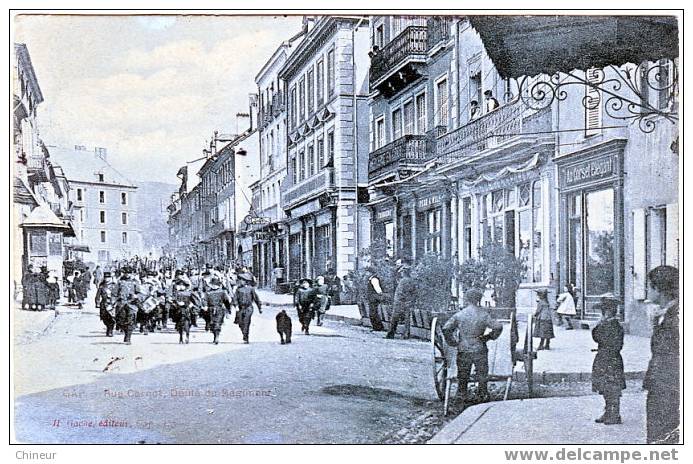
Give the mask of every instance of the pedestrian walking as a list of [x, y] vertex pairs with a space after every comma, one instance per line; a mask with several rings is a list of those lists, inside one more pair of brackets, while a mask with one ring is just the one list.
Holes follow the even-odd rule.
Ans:
[[104, 272], [101, 268], [100, 265], [97, 265], [94, 271], [93, 278], [93, 283], [98, 289], [101, 283], [104, 278]]
[[537, 307], [534, 316], [535, 320], [534, 337], [540, 338], [540, 342], [537, 350], [550, 350], [550, 340], [555, 337], [554, 333], [551, 309], [548, 300], [548, 291], [544, 289], [536, 290], [537, 298]]
[[205, 295], [205, 303], [206, 309], [210, 322], [210, 329], [213, 334], [213, 344], [219, 344], [219, 337], [226, 313], [232, 307], [232, 301], [227, 292], [222, 287], [221, 279], [217, 276], [213, 276], [208, 283], [208, 290]]
[[394, 339], [400, 322], [404, 322], [405, 328], [403, 335], [403, 339], [410, 339], [411, 330], [412, 302], [416, 301], [416, 297], [419, 290], [416, 280], [411, 277], [411, 267], [406, 263], [402, 263], [398, 271], [399, 277], [393, 300], [393, 308], [389, 331], [385, 337], [389, 339]]
[[573, 330], [571, 318], [577, 315], [574, 297], [570, 288], [570, 283], [564, 287], [564, 292], [558, 295], [557, 300], [558, 307], [557, 308], [558, 321], [561, 326], [563, 323], [563, 319], [565, 319], [566, 326], [566, 330]]
[[647, 415], [647, 442], [651, 444], [679, 444], [680, 404], [679, 294], [679, 270], [671, 266], [661, 265], [648, 272], [649, 289], [647, 298], [658, 307], [653, 314], [653, 330], [651, 340], [651, 357], [642, 387], [647, 391], [646, 411]]
[[121, 270], [122, 274], [120, 280], [116, 286], [115, 294], [116, 304], [116, 321], [118, 325], [124, 333], [124, 344], [131, 344], [131, 337], [137, 323], [137, 316], [141, 303], [141, 289], [139, 284], [132, 276], [132, 269], [126, 266]]
[[309, 328], [313, 315], [314, 308], [313, 307], [316, 292], [312, 285], [312, 280], [305, 278], [300, 280], [299, 285], [294, 295], [294, 303], [296, 307], [302, 332], [309, 336]]
[[322, 276], [317, 276], [314, 289], [315, 291], [313, 306], [314, 306], [314, 313], [316, 317], [316, 326], [322, 326], [325, 313], [329, 310], [331, 303], [330, 288], [325, 282], [325, 278]]
[[370, 275], [368, 279], [366, 295], [368, 306], [368, 313], [373, 331], [384, 331], [384, 326], [380, 314], [380, 304], [384, 298], [380, 280], [374, 268], [370, 267], [366, 270]]
[[115, 285], [110, 272], [104, 272], [102, 276], [101, 282], [95, 296], [95, 305], [99, 310], [100, 319], [106, 327], [106, 337], [113, 337], [113, 332], [116, 322], [116, 314], [114, 297]]
[[623, 362], [621, 352], [624, 341], [624, 331], [617, 317], [619, 301], [611, 298], [603, 298], [597, 306], [602, 312], [602, 318], [592, 331], [592, 338], [598, 345], [597, 353], [592, 366], [592, 389], [604, 397], [605, 406], [604, 413], [595, 422], [610, 425], [621, 423], [620, 408], [620, 399], [622, 390], [626, 388]]
[[252, 285], [255, 279], [251, 274], [246, 272], [238, 275], [239, 285], [235, 294], [235, 298], [238, 309], [236, 319], [243, 336], [243, 340], [245, 344], [249, 344], [249, 332], [253, 310], [253, 302], [257, 305], [259, 313], [262, 314], [262, 304]]
[[[479, 306], [484, 291], [474, 288], [464, 291], [464, 307], [447, 321], [442, 330], [446, 341], [449, 345], [457, 348], [458, 388], [457, 401], [463, 405], [467, 402], [467, 388], [472, 366], [474, 366], [478, 381], [477, 401], [482, 402], [488, 401], [488, 370], [489, 372], [487, 342], [498, 338], [502, 332], [502, 325], [497, 321], [493, 319], [488, 309]], [[456, 333], [460, 335], [456, 338]]]

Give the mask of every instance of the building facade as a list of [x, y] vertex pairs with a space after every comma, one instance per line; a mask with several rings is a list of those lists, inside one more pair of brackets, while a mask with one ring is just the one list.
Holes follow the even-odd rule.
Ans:
[[52, 149], [53, 156], [60, 164], [70, 185], [69, 199], [73, 206], [75, 240], [82, 250], [81, 259], [88, 263], [96, 263], [102, 266], [116, 260], [125, 259], [142, 254], [141, 232], [139, 228], [136, 201], [137, 189], [136, 185], [123, 176], [107, 162], [107, 149], [98, 147], [92, 151], [83, 146], [75, 146], [74, 149], [56, 147]]
[[366, 205], [368, 135], [367, 120], [356, 116], [368, 112], [368, 20], [364, 18], [330, 16], [319, 18], [285, 63], [278, 76], [284, 81], [288, 107], [287, 154], [287, 177], [281, 188], [281, 202], [287, 217], [288, 236], [286, 244], [288, 275], [289, 280], [329, 273], [342, 277], [356, 267], [359, 249], [369, 244], [370, 219]]

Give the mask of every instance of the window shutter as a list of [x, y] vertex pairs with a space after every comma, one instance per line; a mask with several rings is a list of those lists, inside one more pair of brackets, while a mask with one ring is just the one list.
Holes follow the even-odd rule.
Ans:
[[666, 264], [679, 268], [679, 232], [678, 209], [678, 203], [666, 205]]
[[633, 296], [635, 300], [644, 300], [646, 297], [646, 275], [647, 271], [646, 266], [646, 219], [645, 210], [641, 208], [633, 210]]
[[[586, 84], [585, 111], [585, 136], [590, 136], [600, 133], [600, 128], [602, 124], [602, 114], [601, 110], [602, 106], [600, 91]], [[600, 79], [599, 76], [599, 71], [596, 69], [591, 69], [586, 72], [586, 80], [591, 83], [598, 83]]]

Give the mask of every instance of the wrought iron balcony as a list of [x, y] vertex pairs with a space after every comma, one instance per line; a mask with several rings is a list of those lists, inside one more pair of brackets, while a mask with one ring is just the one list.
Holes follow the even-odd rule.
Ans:
[[417, 66], [425, 64], [427, 49], [427, 26], [409, 26], [380, 50], [374, 53], [371, 59], [370, 74], [370, 86], [372, 91], [376, 89], [386, 95], [392, 95], [413, 80], [419, 77], [422, 72]]
[[439, 43], [448, 41], [451, 36], [451, 28], [455, 18], [448, 16], [434, 16], [427, 19], [426, 28], [427, 26], [427, 50], [429, 51], [439, 44]]
[[282, 204], [284, 207], [291, 206], [309, 198], [320, 194], [334, 187], [335, 181], [333, 168], [325, 168], [316, 174], [298, 183], [287, 188], [282, 194]]
[[435, 153], [432, 143], [432, 138], [426, 135], [405, 135], [392, 142], [370, 153], [369, 158], [369, 181], [373, 180], [392, 173], [395, 173], [402, 169], [420, 167], [433, 157]]
[[550, 107], [538, 111], [527, 107], [521, 100], [516, 100], [470, 121], [466, 124], [438, 138], [436, 144], [437, 160], [443, 164], [466, 159], [474, 156], [484, 150], [496, 148], [522, 138], [525, 133], [532, 134], [551, 131], [551, 118]]

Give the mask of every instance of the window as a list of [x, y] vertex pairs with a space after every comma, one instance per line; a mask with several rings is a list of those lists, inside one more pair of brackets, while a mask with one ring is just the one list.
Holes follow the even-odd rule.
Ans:
[[633, 274], [634, 298], [640, 300], [646, 299], [648, 287], [647, 274], [656, 267], [662, 265], [679, 266], [678, 219], [678, 204], [670, 204], [653, 207], [636, 209], [633, 212]]
[[299, 153], [299, 182], [303, 180], [305, 177], [305, 171], [306, 165], [305, 154], [304, 150]]
[[296, 88], [297, 87], [293, 86], [290, 92], [290, 103], [291, 121], [290, 119], [291, 125], [291, 129], [295, 128], [297, 124], [297, 111], [296, 92]]
[[270, 170], [273, 171], [274, 169], [274, 134], [273, 130], [270, 131], [269, 140], [269, 145], [268, 162], [270, 166]]
[[83, 201], [83, 190], [80, 188], [78, 188], [77, 191], [77, 201]]
[[407, 135], [414, 134], [414, 105], [412, 100], [411, 100], [404, 104], [403, 108], [404, 118], [404, 134]]
[[99, 191], [99, 203], [105, 203], [105, 192], [103, 191]]
[[[585, 87], [585, 97], [584, 101], [585, 111], [585, 136], [587, 137], [601, 133], [602, 117], [602, 110], [601, 93], [598, 89], [586, 84]], [[586, 72], [586, 80], [590, 83], [599, 83], [603, 72], [593, 67]]]
[[317, 167], [320, 171], [325, 165], [324, 143], [324, 139], [318, 139], [317, 144]]
[[99, 182], [104, 182], [104, 174], [99, 172], [98, 177]]
[[99, 250], [98, 253], [98, 260], [103, 262], [104, 261], [109, 261], [110, 259], [110, 254], [108, 250]]
[[45, 231], [33, 231], [29, 233], [29, 248], [31, 256], [47, 256], [47, 237]]
[[99, 221], [101, 224], [105, 224], [106, 222], [106, 212], [102, 210], [102, 211], [99, 212]]
[[382, 24], [378, 25], [375, 32], [374, 45], [375, 45], [382, 49], [382, 48], [384, 44], [384, 26], [385, 25]]
[[440, 209], [435, 209], [437, 210], [428, 211], [426, 215], [426, 219], [427, 235], [424, 244], [424, 251], [427, 253], [440, 253], [441, 249], [441, 221], [442, 213]]
[[377, 149], [385, 145], [385, 122], [383, 117], [380, 117], [375, 123], [375, 129], [374, 148]]
[[299, 82], [299, 121], [303, 121], [305, 118], [306, 92], [306, 86], [305, 77], [302, 77]]
[[462, 205], [463, 233], [463, 262], [472, 258], [472, 234], [471, 211], [471, 198], [468, 197], [463, 199]]
[[447, 126], [448, 122], [448, 95], [447, 78], [443, 78], [436, 83], [436, 96], [435, 103], [436, 101], [435, 115], [436, 125], [441, 126]]
[[327, 166], [332, 166], [334, 161], [335, 148], [334, 135], [334, 131], [329, 131], [327, 137], [327, 143], [328, 153]]
[[62, 233], [47, 232], [48, 246], [48, 254], [51, 256], [61, 256], [63, 251], [62, 246]]
[[470, 76], [469, 81], [470, 102], [475, 100], [479, 105], [480, 109], [483, 102], [482, 85], [481, 71], [480, 71]]
[[316, 79], [317, 101], [317, 105], [319, 106], [323, 104], [324, 100], [324, 60], [318, 60], [316, 67]]
[[614, 192], [612, 188], [585, 193], [585, 207], [586, 211], [585, 224], [585, 249], [586, 253], [585, 272], [585, 287], [586, 295], [595, 296], [613, 295], [615, 287], [614, 282], [615, 269], [614, 252]]
[[427, 131], [426, 123], [427, 119], [426, 110], [426, 102], [425, 93], [422, 93], [416, 96], [416, 121], [417, 119], [416, 132], [418, 134], [423, 134]]
[[327, 73], [328, 93], [328, 97], [332, 97], [335, 92], [335, 55], [334, 48], [328, 52], [327, 59]]
[[127, 205], [127, 193], [125, 192], [121, 192], [121, 205]]
[[307, 74], [307, 108], [308, 114], [312, 113], [314, 109], [314, 73], [313, 69], [310, 69]]
[[85, 215], [84, 214], [85, 210], [84, 209], [80, 209], [79, 211], [80, 221], [81, 222], [83, 223], [85, 219]]
[[308, 147], [307, 157], [308, 155], [308, 177], [312, 177], [315, 173], [316, 172], [315, 165], [314, 148], [312, 145]]
[[402, 135], [402, 111], [399, 109], [395, 109], [392, 114], [392, 141], [399, 139]]
[[127, 225], [128, 221], [128, 217], [126, 212], [122, 212], [124, 213], [121, 213], [121, 222], [123, 225]]
[[292, 183], [294, 185], [298, 182], [297, 161], [295, 156], [291, 158], [291, 163]]
[[100, 239], [101, 243], [105, 243], [106, 241], [106, 231], [100, 231]]

